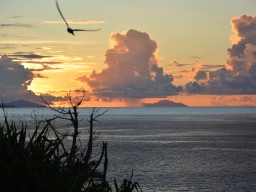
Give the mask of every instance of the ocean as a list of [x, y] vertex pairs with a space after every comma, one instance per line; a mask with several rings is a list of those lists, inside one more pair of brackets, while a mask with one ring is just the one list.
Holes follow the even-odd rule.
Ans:
[[[96, 122], [95, 129], [99, 134], [98, 138], [95, 142], [100, 142], [104, 141], [108, 142], [108, 155], [109, 159], [108, 174], [108, 180], [113, 181], [114, 177], [120, 182], [122, 178], [129, 178], [133, 170], [133, 180], [139, 183], [143, 191], [156, 192], [176, 192], [180, 191], [201, 192], [225, 192], [251, 192], [256, 191], [256, 107], [200, 107], [178, 108], [160, 108], [102, 108], [101, 111], [108, 110], [104, 115], [99, 118], [100, 122]], [[30, 121], [32, 109], [28, 108], [17, 108], [13, 109], [7, 109], [9, 117]], [[81, 137], [81, 141], [85, 140], [87, 136], [88, 123], [86, 119], [80, 123]], [[49, 117], [54, 114], [48, 109], [36, 109], [37, 115], [41, 115]], [[79, 108], [80, 117], [88, 117], [91, 109], [85, 108]]]

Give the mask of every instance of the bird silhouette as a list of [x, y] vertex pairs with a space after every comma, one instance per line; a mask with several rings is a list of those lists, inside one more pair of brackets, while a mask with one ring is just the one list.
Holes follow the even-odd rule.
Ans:
[[70, 34], [75, 35], [74, 32], [77, 31], [99, 31], [100, 29], [85, 30], [83, 29], [74, 29], [70, 28], [67, 22], [62, 13], [58, 4], [58, 1], [56, 0], [56, 6], [62, 18], [66, 24], [67, 26], [67, 30]]

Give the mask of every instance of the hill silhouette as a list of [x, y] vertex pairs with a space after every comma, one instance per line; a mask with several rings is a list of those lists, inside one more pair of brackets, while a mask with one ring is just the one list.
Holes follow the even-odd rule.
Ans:
[[36, 103], [21, 99], [22, 100], [17, 100], [10, 102], [8, 102], [3, 104], [5, 108], [16, 108], [21, 107], [28, 108], [32, 107], [30, 108], [37, 107], [44, 107], [46, 106]]
[[188, 107], [188, 106], [182, 103], [178, 103], [168, 100], [161, 100], [155, 103], [143, 103], [143, 107]]

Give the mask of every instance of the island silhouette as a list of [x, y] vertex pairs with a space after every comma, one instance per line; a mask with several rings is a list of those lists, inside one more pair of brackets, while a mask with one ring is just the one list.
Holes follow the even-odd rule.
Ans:
[[168, 100], [161, 100], [155, 103], [143, 103], [143, 107], [188, 107], [188, 106], [182, 103], [178, 103]]

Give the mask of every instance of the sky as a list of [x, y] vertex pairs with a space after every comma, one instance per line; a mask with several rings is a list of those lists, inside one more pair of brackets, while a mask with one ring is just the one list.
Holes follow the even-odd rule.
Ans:
[[241, 106], [256, 105], [256, 5], [255, 0], [145, 0], [132, 1], [112, 0], [58, 0], [60, 8], [71, 28], [86, 29], [102, 29], [94, 32], [77, 31], [74, 36], [66, 32], [66, 26], [57, 10], [55, 0], [1, 0], [0, 15], [0, 93], [3, 100], [8, 101], [19, 99], [26, 99], [32, 101], [41, 101], [41, 96], [50, 102], [56, 103], [66, 99], [69, 95], [78, 100], [83, 94], [85, 99], [84, 106], [113, 106], [128, 107], [141, 106], [145, 103], [153, 103], [162, 100], [169, 100], [183, 103], [190, 106]]

